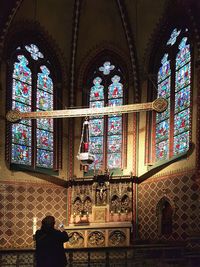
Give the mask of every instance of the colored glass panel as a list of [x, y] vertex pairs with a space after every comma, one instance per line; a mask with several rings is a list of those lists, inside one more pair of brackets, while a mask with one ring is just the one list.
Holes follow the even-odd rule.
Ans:
[[93, 170], [97, 169], [97, 170], [102, 168], [103, 162], [103, 154], [95, 154], [95, 158], [94, 162], [90, 165], [89, 164], [89, 169]]
[[12, 163], [15, 163], [27, 165], [31, 165], [31, 147], [23, 146], [25, 145], [20, 145], [12, 144], [12, 160], [11, 158]]
[[178, 53], [176, 57], [176, 70], [178, 69], [187, 63], [191, 60], [190, 49], [190, 44], [186, 45], [187, 39], [188, 38], [184, 37], [181, 42], [179, 46], [180, 51]]
[[38, 128], [49, 131], [53, 131], [53, 119], [37, 119], [37, 128]]
[[[162, 121], [167, 119], [168, 117], [169, 119], [170, 109], [170, 104], [169, 102], [167, 108], [164, 112], [160, 113], [156, 113], [156, 122], [158, 123]], [[170, 100], [168, 99], [167, 99], [168, 101]]]
[[170, 91], [171, 77], [169, 77], [163, 81], [159, 84], [158, 85], [158, 97], [167, 98], [170, 96]]
[[92, 86], [90, 93], [90, 101], [92, 101], [103, 100], [104, 98], [104, 87], [100, 84], [102, 81], [103, 80], [99, 77], [96, 77], [93, 81], [94, 86]]
[[48, 150], [53, 150], [53, 134], [50, 132], [42, 130], [37, 129], [37, 147], [40, 148]]
[[102, 67], [99, 67], [99, 70], [103, 72], [104, 75], [107, 75], [111, 73], [109, 72], [115, 68], [115, 66], [114, 65], [110, 65], [112, 64], [108, 61], [104, 63]]
[[164, 120], [166, 121], [163, 121], [157, 124], [156, 129], [156, 141], [159, 142], [161, 141], [169, 138], [169, 120]]
[[101, 136], [99, 137], [90, 137], [90, 151], [94, 154], [104, 153], [103, 152], [103, 137]]
[[[112, 152], [113, 155], [110, 155], [110, 166], [107, 160], [107, 167], [111, 168], [121, 167], [121, 153], [122, 145], [122, 116], [118, 114], [105, 117], [106, 116], [97, 116], [96, 118], [92, 117], [90, 120], [90, 152], [96, 156], [96, 161], [88, 167], [91, 169], [100, 169], [103, 165], [103, 164], [104, 141], [107, 145], [106, 150], [108, 154]], [[106, 88], [100, 84], [105, 82], [103, 75], [111, 74], [111, 71], [116, 67], [108, 61], [98, 68], [102, 73], [101, 78], [97, 76], [93, 81], [94, 86], [91, 87], [90, 94], [90, 107], [99, 108], [105, 106], [116, 106], [123, 105], [123, 86], [120, 82], [120, 76], [116, 75], [106, 78], [107, 80], [105, 84], [111, 79], [111, 84]], [[106, 134], [104, 131], [104, 124], [106, 122], [108, 123], [107, 127], [108, 132]], [[105, 142], [104, 137], [107, 138], [107, 142]]]
[[123, 105], [123, 99], [121, 98], [117, 99], [112, 99], [108, 101], [108, 106], [119, 106]]
[[119, 98], [123, 96], [123, 87], [121, 83], [118, 81], [120, 81], [120, 77], [116, 75], [111, 79], [112, 83], [109, 87], [108, 90], [109, 88], [108, 93], [108, 99], [115, 98]]
[[120, 135], [111, 135], [113, 136], [108, 136], [108, 153], [112, 153], [121, 152], [122, 140], [122, 136]]
[[13, 78], [17, 79], [25, 83], [30, 84], [31, 84], [32, 79], [31, 76], [31, 72], [29, 68], [27, 66], [29, 62], [28, 61], [23, 55], [20, 55], [16, 58], [18, 58], [19, 62], [14, 63], [14, 65]]
[[113, 154], [108, 154], [108, 158], [107, 163], [109, 169], [116, 169], [121, 167], [121, 153], [111, 153]]
[[[16, 109], [22, 112], [29, 112], [32, 110], [32, 106], [38, 108], [35, 110], [53, 110], [53, 83], [51, 78], [49, 69], [45, 65], [40, 66], [41, 73], [36, 73], [35, 69], [33, 75], [28, 67], [29, 62], [24, 55], [17, 55], [18, 62], [14, 62], [12, 93], [12, 109]], [[32, 155], [31, 145], [32, 145], [32, 120], [23, 120], [18, 124], [12, 125], [12, 162], [20, 164], [31, 165]], [[36, 159], [36, 166], [53, 167], [53, 119], [38, 119], [37, 124], [36, 137], [37, 147], [32, 149], [34, 155], [37, 148]], [[44, 58], [44, 56], [36, 45], [32, 44], [30, 45], [26, 45], [25, 48], [31, 55], [32, 59], [37, 60]], [[32, 75], [37, 76], [37, 88], [34, 88], [32, 82]], [[17, 51], [24, 48], [18, 47]], [[32, 100], [32, 95], [34, 96]], [[47, 160], [48, 153], [49, 155]]]
[[187, 86], [187, 87], [181, 90], [177, 93], [175, 95], [175, 113], [176, 113], [190, 106], [190, 86]]
[[182, 88], [187, 86], [190, 83], [191, 73], [190, 74], [191, 70], [190, 63], [188, 63], [176, 72], [176, 85], [175, 87], [176, 91], [177, 91]]
[[175, 155], [186, 152], [187, 150], [188, 152], [189, 146], [189, 131], [188, 131], [186, 132], [185, 132], [181, 134], [174, 137], [174, 155]]
[[18, 144], [29, 146], [31, 146], [31, 127], [28, 127], [22, 124], [15, 124], [13, 125], [12, 126], [12, 142]]
[[[51, 168], [53, 167], [53, 119], [38, 119], [37, 122], [37, 135], [37, 160], [36, 164], [38, 167]], [[42, 73], [38, 73], [37, 87], [37, 97], [36, 102], [37, 110], [52, 110], [53, 108], [53, 83], [51, 78], [49, 77], [50, 73], [49, 69], [45, 66], [44, 65], [39, 68], [41, 69]]]
[[38, 73], [37, 86], [38, 88], [48, 92], [51, 93], [53, 93], [53, 84], [52, 80], [49, 76], [50, 72], [48, 68], [45, 66], [41, 66], [40, 68], [42, 72], [43, 73]]
[[29, 45], [31, 46], [26, 45], [25, 47], [28, 52], [30, 52], [31, 56], [34, 60], [38, 60], [40, 58], [44, 58], [44, 55], [40, 52], [38, 47], [34, 44]]
[[[29, 112], [31, 111], [31, 107], [19, 102], [13, 101], [12, 103], [12, 107], [13, 111], [14, 109], [18, 110], [22, 112]], [[21, 120], [21, 123], [29, 125], [31, 125], [31, 120], [25, 119], [27, 120]]]
[[174, 124], [174, 135], [180, 134], [181, 133], [185, 131], [188, 131], [190, 126], [189, 124], [190, 120], [190, 110], [188, 109], [185, 110], [175, 115]]
[[177, 39], [177, 38], [181, 32], [181, 30], [178, 31], [176, 27], [172, 32], [170, 38], [167, 42], [167, 45], [172, 45], [170, 46], [174, 45]]
[[53, 95], [41, 90], [37, 90], [37, 108], [41, 110], [52, 110], [53, 108]]
[[122, 118], [121, 116], [119, 117], [109, 117], [108, 120], [108, 135], [112, 135], [121, 134], [122, 130]]
[[13, 93], [13, 97], [11, 97], [17, 101], [24, 103], [28, 105], [31, 105], [31, 86], [27, 84], [20, 81], [18, 81], [14, 79], [13, 80], [13, 89], [12, 87]]
[[37, 161], [36, 163], [38, 167], [51, 168], [53, 168], [53, 152], [47, 151], [41, 149], [37, 149]]
[[96, 101], [94, 102], [90, 102], [90, 108], [99, 108], [104, 107], [104, 101]]
[[158, 75], [158, 83], [168, 77], [171, 73], [170, 65], [170, 61], [168, 59], [168, 54], [165, 54], [162, 59], [161, 61], [162, 65], [159, 70]]
[[90, 135], [93, 136], [99, 136], [101, 135], [102, 137], [103, 133], [103, 119], [92, 119], [94, 120], [90, 120]]
[[168, 158], [169, 152], [169, 142], [170, 141], [166, 140], [161, 142], [156, 144], [156, 158], [157, 162], [159, 160], [166, 160]]

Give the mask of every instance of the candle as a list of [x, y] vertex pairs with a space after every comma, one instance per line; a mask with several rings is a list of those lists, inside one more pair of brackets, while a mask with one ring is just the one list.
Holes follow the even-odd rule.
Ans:
[[34, 236], [37, 229], [37, 217], [33, 217], [33, 234]]

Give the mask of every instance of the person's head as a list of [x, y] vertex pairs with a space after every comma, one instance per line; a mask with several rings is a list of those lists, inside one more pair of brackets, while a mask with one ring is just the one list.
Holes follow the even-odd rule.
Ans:
[[49, 215], [50, 216], [46, 216], [42, 221], [42, 228], [45, 229], [50, 230], [48, 229], [53, 229], [55, 224], [55, 218], [53, 216]]

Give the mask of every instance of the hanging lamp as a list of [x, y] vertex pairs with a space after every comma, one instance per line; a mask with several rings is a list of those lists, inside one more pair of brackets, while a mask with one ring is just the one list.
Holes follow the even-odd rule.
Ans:
[[89, 122], [87, 117], [83, 123], [81, 138], [80, 143], [79, 150], [77, 155], [77, 159], [81, 162], [82, 165], [88, 165], [93, 163], [95, 159], [95, 157], [94, 155], [90, 153], [89, 148]]

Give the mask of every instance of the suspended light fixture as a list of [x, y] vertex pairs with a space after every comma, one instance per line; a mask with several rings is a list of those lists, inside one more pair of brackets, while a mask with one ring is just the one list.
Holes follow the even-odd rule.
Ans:
[[80, 160], [82, 165], [88, 165], [93, 163], [95, 159], [95, 156], [89, 152], [89, 122], [87, 118], [86, 118], [84, 122], [83, 121], [83, 126], [82, 131], [80, 143], [78, 154], [77, 156], [78, 160]]

